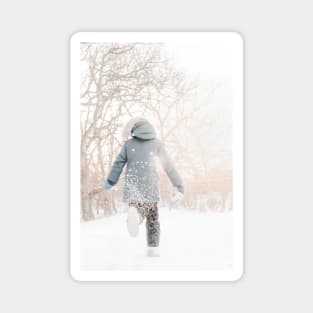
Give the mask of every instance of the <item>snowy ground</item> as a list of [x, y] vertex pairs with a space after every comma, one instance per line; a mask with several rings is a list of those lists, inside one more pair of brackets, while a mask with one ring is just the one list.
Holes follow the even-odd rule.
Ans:
[[141, 225], [140, 233], [137, 238], [129, 237], [126, 227], [126, 214], [119, 214], [90, 222], [81, 223], [81, 270], [205, 270], [228, 269], [232, 266], [232, 213], [201, 213], [182, 210], [169, 210], [165, 208], [160, 208], [161, 238], [160, 244], [161, 258], [150, 258], [146, 256], [146, 239], [145, 224]]

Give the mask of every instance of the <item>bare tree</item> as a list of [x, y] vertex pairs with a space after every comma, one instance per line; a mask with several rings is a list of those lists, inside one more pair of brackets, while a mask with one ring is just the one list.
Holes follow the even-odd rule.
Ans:
[[[222, 169], [223, 164], [227, 164], [231, 157], [228, 151], [224, 152], [223, 147], [218, 147], [217, 143], [222, 142], [231, 128], [231, 124], [222, 120], [218, 115], [209, 111], [210, 97], [219, 88], [219, 84], [206, 85], [204, 90], [200, 90], [198, 81], [188, 80], [185, 74], [175, 68], [171, 59], [167, 55], [162, 43], [81, 43], [81, 50], [81, 176], [81, 211], [83, 220], [95, 219], [93, 206], [103, 209], [105, 214], [111, 214], [117, 212], [118, 205], [114, 202], [116, 195], [120, 196], [120, 191], [115, 193], [105, 192], [100, 188], [113, 162], [116, 155], [123, 144], [122, 128], [128, 120], [136, 116], [147, 116], [157, 128], [161, 140], [165, 142], [170, 154], [173, 158], [179, 171], [183, 174], [183, 180], [188, 187], [185, 199], [185, 205], [189, 207], [198, 207], [194, 202], [198, 196], [204, 204], [210, 206], [216, 199], [209, 196], [217, 192], [225, 194], [229, 192], [231, 175], [229, 170]], [[164, 173], [160, 176], [162, 198], [167, 199], [171, 192], [170, 184]]]
[[[121, 139], [118, 133], [126, 117], [132, 117], [139, 114], [144, 115], [148, 112], [157, 122], [163, 140], [172, 134], [174, 128], [179, 126], [186, 118], [180, 115], [181, 110], [177, 110], [177, 106], [192, 89], [184, 83], [184, 78], [181, 73], [174, 71], [166, 58], [162, 53], [162, 44], [130, 43], [113, 43], [107, 44], [87, 43], [81, 45], [82, 78], [81, 83], [81, 193], [82, 215], [83, 220], [89, 220], [94, 218], [91, 203], [91, 197], [90, 190], [102, 183], [108, 169], [112, 165], [113, 159], [122, 144]], [[107, 193], [102, 193], [103, 203], [107, 203], [109, 210], [115, 210], [114, 198], [108, 199]], [[176, 113], [175, 124], [171, 124], [169, 116]]]

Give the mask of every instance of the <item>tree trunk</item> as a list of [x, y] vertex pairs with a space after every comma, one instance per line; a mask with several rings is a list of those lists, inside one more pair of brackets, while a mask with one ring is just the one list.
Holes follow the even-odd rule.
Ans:
[[88, 194], [89, 189], [88, 176], [86, 153], [84, 148], [84, 144], [82, 142], [81, 151], [81, 214], [83, 221], [87, 221], [95, 219], [94, 213], [93, 213], [91, 204], [91, 200]]

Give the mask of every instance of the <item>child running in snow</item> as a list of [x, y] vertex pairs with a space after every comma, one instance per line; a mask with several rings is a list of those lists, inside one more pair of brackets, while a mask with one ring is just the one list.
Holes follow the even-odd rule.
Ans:
[[125, 142], [112, 167], [107, 178], [104, 183], [103, 189], [110, 190], [118, 181], [124, 166], [127, 165], [125, 176], [125, 183], [123, 193], [123, 201], [128, 203], [129, 207], [127, 221], [127, 227], [131, 236], [135, 237], [138, 233], [140, 223], [146, 218], [146, 225], [148, 252], [148, 256], [159, 256], [160, 225], [158, 217], [158, 201], [160, 200], [158, 183], [159, 179], [156, 167], [155, 157], [159, 158], [164, 169], [173, 185], [176, 189], [175, 201], [179, 200], [183, 197], [184, 189], [181, 178], [171, 162], [162, 142], [156, 138], [156, 133], [152, 125], [146, 120], [141, 118], [136, 121], [131, 129], [131, 136], [133, 137]]

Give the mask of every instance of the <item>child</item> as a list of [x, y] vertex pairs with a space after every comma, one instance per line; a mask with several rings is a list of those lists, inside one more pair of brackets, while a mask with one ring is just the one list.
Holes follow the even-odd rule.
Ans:
[[105, 182], [103, 188], [107, 190], [111, 189], [118, 181], [124, 165], [127, 164], [125, 176], [125, 184], [123, 194], [123, 201], [128, 203], [129, 207], [127, 222], [127, 227], [131, 236], [137, 236], [139, 229], [139, 225], [146, 217], [146, 225], [148, 252], [148, 256], [159, 256], [159, 251], [160, 225], [158, 219], [158, 209], [159, 193], [158, 182], [159, 180], [156, 168], [155, 157], [159, 158], [164, 169], [172, 183], [176, 188], [175, 202], [182, 198], [184, 191], [182, 180], [171, 162], [166, 152], [163, 144], [160, 140], [156, 139], [156, 134], [152, 125], [145, 119], [137, 119], [130, 131], [132, 138], [126, 141], [117, 157]]

